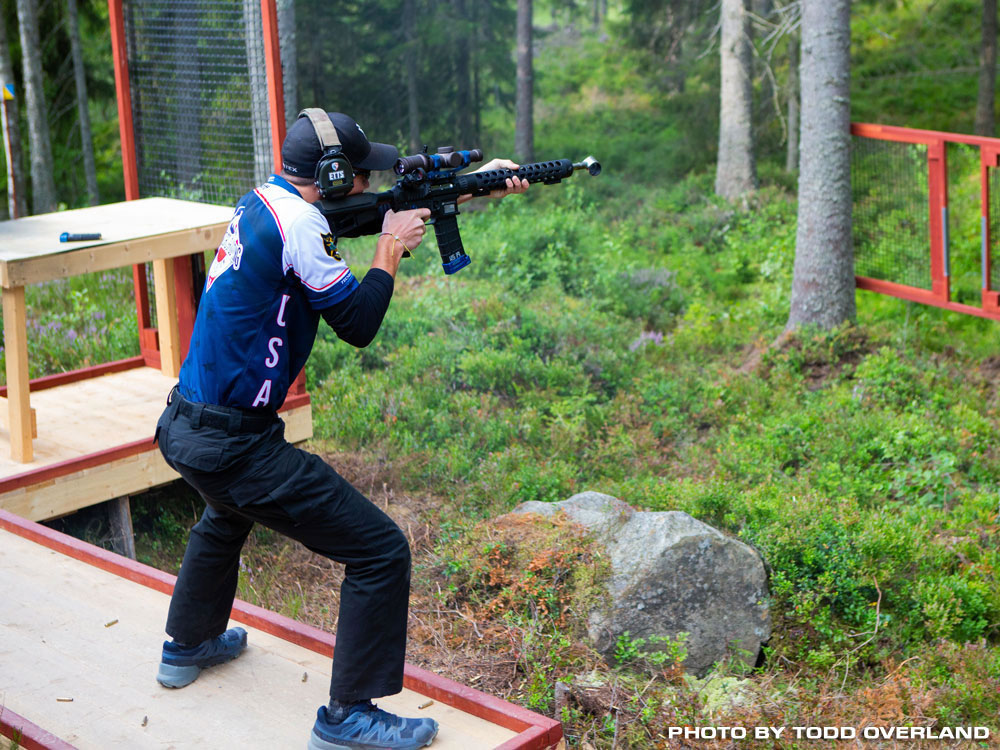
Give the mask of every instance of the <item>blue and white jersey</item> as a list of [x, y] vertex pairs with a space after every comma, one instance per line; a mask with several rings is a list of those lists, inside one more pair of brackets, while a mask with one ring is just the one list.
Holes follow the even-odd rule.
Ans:
[[284, 401], [290, 384], [304, 366], [314, 342], [320, 316], [319, 311], [347, 298], [359, 284], [339, 255], [327, 221], [316, 207], [304, 200], [289, 182], [273, 174], [266, 183], [242, 197], [209, 269], [194, 328], [189, 352], [180, 372], [180, 394], [190, 401], [236, 407], [277, 409]]

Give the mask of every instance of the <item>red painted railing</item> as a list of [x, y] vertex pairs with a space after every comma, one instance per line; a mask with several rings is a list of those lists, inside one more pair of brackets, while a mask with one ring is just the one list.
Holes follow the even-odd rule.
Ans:
[[[992, 252], [994, 242], [1000, 239], [991, 237], [990, 224], [990, 172], [1000, 167], [1000, 139], [872, 124], [852, 124], [851, 131], [854, 137], [926, 146], [930, 290], [882, 279], [856, 276], [856, 287], [904, 299], [990, 319], [1000, 320], [1000, 291], [992, 288]], [[953, 301], [949, 265], [947, 147], [949, 143], [978, 147], [980, 152], [981, 192], [981, 250], [982, 292], [979, 306]]]

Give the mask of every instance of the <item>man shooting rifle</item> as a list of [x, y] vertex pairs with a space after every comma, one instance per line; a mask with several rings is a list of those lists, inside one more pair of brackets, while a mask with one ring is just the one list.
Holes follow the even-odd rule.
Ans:
[[[170, 604], [165, 632], [174, 640], [164, 642], [157, 680], [166, 687], [181, 688], [193, 682], [203, 669], [238, 657], [247, 645], [245, 629], [226, 629], [237, 585], [241, 549], [255, 521], [297, 540], [313, 551], [345, 565], [329, 699], [318, 711], [308, 745], [312, 750], [373, 749], [415, 750], [432, 742], [439, 728], [431, 718], [401, 718], [379, 709], [370, 700], [402, 691], [410, 575], [410, 551], [406, 538], [394, 522], [320, 458], [292, 446], [284, 438], [284, 425], [277, 415], [290, 385], [306, 363], [322, 317], [345, 342], [362, 348], [373, 340], [387, 311], [401, 257], [421, 244], [431, 208], [383, 208], [372, 266], [360, 284], [340, 256], [328, 221], [315, 205], [318, 200], [355, 199], [368, 187], [370, 171], [392, 169], [399, 155], [393, 146], [370, 142], [356, 122], [346, 115], [314, 109], [302, 111], [282, 144], [283, 170], [241, 198], [208, 272], [187, 357], [155, 432], [164, 458], [205, 499], [206, 509], [192, 531]], [[489, 192], [495, 197], [524, 192], [529, 184], [514, 174]], [[496, 159], [487, 168], [516, 170], [515, 163]]]

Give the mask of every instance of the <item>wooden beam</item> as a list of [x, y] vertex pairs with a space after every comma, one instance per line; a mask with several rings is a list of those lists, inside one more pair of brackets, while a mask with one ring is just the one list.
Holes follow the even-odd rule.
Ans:
[[2, 290], [3, 322], [9, 409], [8, 420], [12, 461], [29, 464], [33, 458], [27, 341], [25, 291], [23, 285]]
[[124, 266], [197, 253], [216, 248], [221, 241], [228, 226], [226, 222], [136, 239], [114, 244], [98, 245], [78, 251], [55, 254], [29, 259], [6, 262], [0, 265], [0, 283], [5, 287], [24, 286], [60, 278], [64, 278], [118, 268]]
[[124, 492], [132, 494], [178, 479], [179, 475], [167, 465], [159, 451], [155, 448], [142, 453], [125, 457], [108, 464], [97, 466], [47, 483], [29, 486], [0, 495], [0, 510], [6, 510], [28, 519], [37, 521], [57, 518], [85, 507], [119, 496]]
[[160, 353], [161, 357], [161, 372], [168, 377], [179, 377], [181, 361], [179, 325], [177, 315], [177, 297], [175, 279], [175, 267], [172, 259], [155, 260], [153, 265]]
[[131, 517], [129, 496], [125, 495], [108, 501], [107, 505], [109, 524], [111, 531], [111, 547], [116, 553], [133, 560], [137, 559], [132, 521]]
[[[10, 405], [6, 397], [2, 396], [0, 399], [0, 425], [6, 428], [10, 433], [10, 415], [9, 413]], [[30, 422], [31, 438], [38, 438], [37, 427], [37, 417], [35, 408], [29, 408], [30, 416]]]

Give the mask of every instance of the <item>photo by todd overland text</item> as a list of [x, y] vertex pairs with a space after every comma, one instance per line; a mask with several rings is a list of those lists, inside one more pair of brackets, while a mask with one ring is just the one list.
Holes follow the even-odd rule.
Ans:
[[667, 729], [667, 739], [707, 740], [780, 739], [815, 740], [870, 739], [875, 740], [957, 740], [962, 739], [979, 740], [988, 739], [992, 736], [989, 727], [970, 726], [940, 727], [905, 726], [755, 726], [751, 727], [733, 726], [703, 727], [673, 726]]

